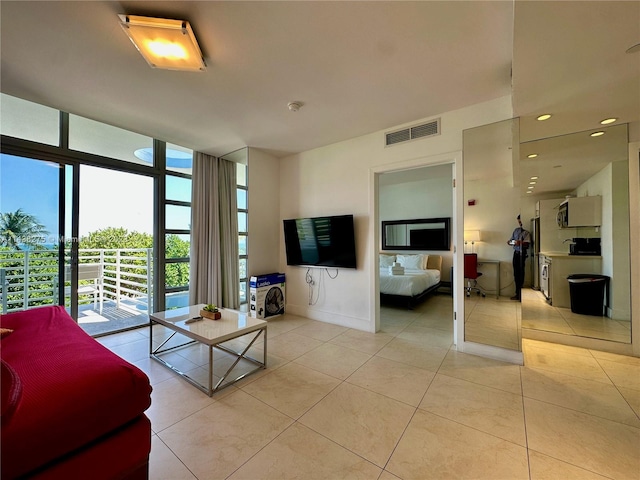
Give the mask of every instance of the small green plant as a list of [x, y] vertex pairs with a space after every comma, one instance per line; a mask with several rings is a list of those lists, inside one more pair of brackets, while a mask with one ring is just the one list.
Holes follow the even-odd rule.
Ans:
[[214, 304], [208, 304], [202, 309], [209, 312], [214, 312], [212, 313], [218, 312], [218, 307]]

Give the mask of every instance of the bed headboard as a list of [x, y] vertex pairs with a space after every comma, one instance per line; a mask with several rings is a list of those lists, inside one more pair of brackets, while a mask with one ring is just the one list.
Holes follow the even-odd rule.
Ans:
[[427, 264], [427, 269], [435, 269], [441, 272], [442, 270], [442, 256], [440, 255], [435, 255], [429, 254]]

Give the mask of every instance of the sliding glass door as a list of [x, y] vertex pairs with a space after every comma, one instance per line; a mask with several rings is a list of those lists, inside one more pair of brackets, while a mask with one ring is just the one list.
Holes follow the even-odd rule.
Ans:
[[58, 163], [50, 162], [4, 154], [0, 154], [0, 283], [1, 292], [0, 312], [4, 313], [58, 303], [60, 296], [60, 267], [63, 256], [60, 245], [62, 225], [60, 212], [64, 189], [64, 167]]
[[88, 165], [79, 165], [78, 214], [71, 217], [77, 218], [77, 254], [73, 263], [77, 267], [78, 287], [75, 291], [78, 301], [77, 321], [87, 333], [95, 336], [144, 325], [153, 306], [153, 262], [154, 182], [152, 177]]

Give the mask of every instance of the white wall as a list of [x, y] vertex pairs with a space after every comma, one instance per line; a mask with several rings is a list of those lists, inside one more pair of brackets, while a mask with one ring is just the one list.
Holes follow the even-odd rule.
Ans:
[[[280, 161], [280, 219], [308, 216], [355, 214], [357, 261], [357, 270], [341, 269], [337, 278], [332, 280], [324, 276], [318, 301], [315, 305], [309, 305], [309, 291], [305, 279], [306, 268], [287, 267], [284, 252], [284, 242], [280, 231], [280, 270], [287, 274], [287, 311], [311, 318], [370, 331], [375, 328], [375, 301], [371, 297], [371, 287], [377, 275], [377, 268], [372, 268], [371, 260], [378, 247], [378, 239], [370, 236], [370, 224], [379, 220], [375, 216], [375, 207], [370, 203], [371, 170], [385, 166], [402, 168], [403, 162], [451, 152], [459, 152], [462, 148], [462, 130], [512, 117], [511, 97], [497, 99], [441, 115], [441, 135], [384, 148], [384, 131], [374, 133], [287, 157]], [[399, 126], [390, 126], [388, 130], [412, 125], [429, 119], [422, 119]], [[322, 274], [316, 272], [317, 279]]]
[[249, 148], [248, 153], [248, 239], [247, 253], [248, 257], [247, 272], [249, 276], [265, 274], [279, 271], [279, 237], [282, 223], [280, 219], [279, 194], [280, 184], [279, 159], [254, 148]]
[[[479, 259], [500, 260], [500, 275], [501, 295], [513, 296], [515, 292], [515, 286], [513, 280], [513, 268], [512, 264], [513, 250], [507, 243], [514, 229], [518, 226], [516, 218], [520, 211], [520, 197], [518, 188], [513, 187], [511, 175], [504, 175], [490, 180], [484, 179], [464, 182], [464, 202], [465, 230], [477, 230], [481, 232], [481, 241], [474, 246]], [[493, 267], [481, 268], [483, 275], [477, 282], [484, 290], [493, 294], [496, 288], [496, 271]], [[476, 200], [476, 204], [472, 206], [467, 205], [470, 199]], [[522, 225], [528, 229], [526, 219]]]
[[613, 162], [585, 182], [576, 189], [577, 196], [587, 196], [600, 195], [602, 199], [602, 223], [600, 230], [602, 257], [602, 274], [610, 277], [610, 317], [621, 320], [631, 320], [630, 303], [629, 234], [629, 190], [628, 161]]

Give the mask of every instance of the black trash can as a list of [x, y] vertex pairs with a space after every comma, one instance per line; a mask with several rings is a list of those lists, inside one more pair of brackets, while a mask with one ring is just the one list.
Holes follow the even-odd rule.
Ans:
[[609, 276], [593, 274], [574, 274], [567, 277], [569, 283], [570, 291], [571, 311], [574, 313], [597, 316], [604, 316], [605, 301], [605, 293], [608, 289]]

